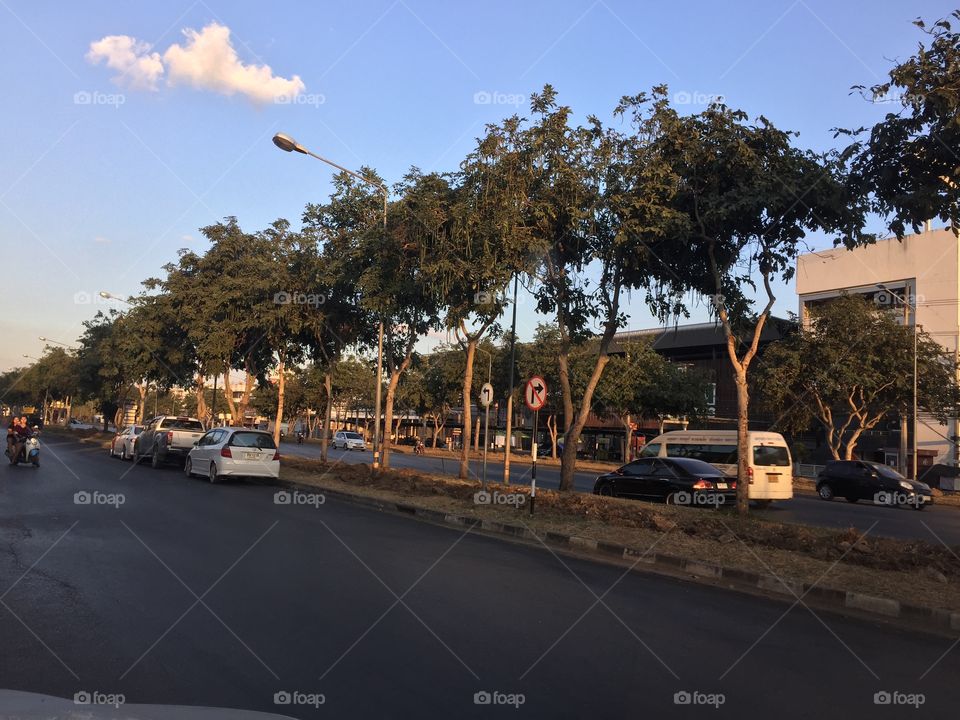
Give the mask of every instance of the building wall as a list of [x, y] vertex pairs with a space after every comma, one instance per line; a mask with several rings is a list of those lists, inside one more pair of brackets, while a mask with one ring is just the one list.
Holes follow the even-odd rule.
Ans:
[[[806, 305], [836, 296], [842, 292], [868, 294], [881, 304], [889, 304], [899, 309], [902, 305], [878, 286], [883, 285], [900, 293], [905, 292], [916, 309], [908, 308], [906, 323], [917, 324], [943, 346], [945, 353], [956, 357], [960, 340], [960, 243], [953, 230], [941, 229], [908, 236], [901, 242], [894, 238], [880, 241], [872, 245], [854, 250], [836, 249], [802, 255], [798, 258], [796, 278], [801, 320], [806, 320]], [[944, 426], [921, 414], [918, 435], [918, 449], [936, 451], [936, 462], [952, 462], [954, 455], [954, 445], [948, 438], [957, 435], [956, 419]]]

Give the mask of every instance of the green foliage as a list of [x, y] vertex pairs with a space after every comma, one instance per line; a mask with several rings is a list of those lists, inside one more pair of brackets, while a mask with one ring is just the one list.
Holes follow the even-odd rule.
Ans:
[[[846, 151], [851, 167], [850, 180], [853, 192], [862, 197], [870, 197], [875, 211], [888, 218], [890, 230], [902, 239], [908, 226], [916, 232], [927, 219], [940, 218], [956, 227], [960, 224], [957, 208], [960, 179], [960, 125], [957, 121], [960, 110], [960, 35], [953, 25], [960, 20], [959, 10], [929, 26], [920, 18], [913, 23], [928, 37], [928, 44], [921, 43], [915, 55], [893, 66], [886, 81], [870, 88], [870, 100], [890, 103], [893, 109], [869, 131], [868, 137], [852, 144]], [[842, 129], [839, 133], [860, 137], [865, 128], [852, 131]], [[854, 90], [864, 91], [863, 85]]]
[[[912, 327], [901, 325], [899, 312], [883, 309], [861, 296], [843, 296], [810, 308], [809, 329], [766, 348], [757, 377], [757, 385], [766, 406], [779, 415], [778, 425], [791, 430], [806, 430], [816, 422], [824, 427], [833, 456], [851, 458], [861, 436], [891, 413], [912, 413], [914, 336]], [[918, 407], [943, 422], [957, 413], [959, 396], [953, 360], [945, 357], [943, 348], [921, 330], [917, 336]]]

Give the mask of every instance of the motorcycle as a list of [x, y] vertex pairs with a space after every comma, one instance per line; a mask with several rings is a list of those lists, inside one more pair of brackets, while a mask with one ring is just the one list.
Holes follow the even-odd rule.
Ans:
[[35, 467], [39, 467], [39, 442], [38, 437], [40, 429], [35, 427], [32, 435], [25, 439], [23, 441], [16, 458], [11, 457], [12, 451], [8, 444], [5, 454], [10, 461], [10, 466], [17, 465], [22, 462], [31, 464]]
[[423, 442], [418, 440], [416, 446], [415, 444], [414, 453], [417, 455], [424, 455], [425, 451], [425, 446]]
[[296, 432], [297, 444], [302, 444], [304, 439], [304, 433], [301, 431]]

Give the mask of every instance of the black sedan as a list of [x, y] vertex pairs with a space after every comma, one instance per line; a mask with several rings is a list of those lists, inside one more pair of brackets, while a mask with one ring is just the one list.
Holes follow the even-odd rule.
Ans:
[[835, 460], [827, 463], [817, 478], [817, 491], [822, 500], [832, 500], [836, 497], [843, 497], [852, 503], [861, 500], [871, 500], [875, 503], [894, 506], [901, 505], [920, 510], [933, 502], [932, 492], [927, 484], [906, 478], [891, 467], [880, 463], [855, 460]]
[[606, 496], [665, 501], [672, 504], [711, 507], [735, 503], [736, 491], [736, 481], [727, 477], [717, 468], [703, 461], [690, 458], [640, 458], [596, 479], [594, 494]]

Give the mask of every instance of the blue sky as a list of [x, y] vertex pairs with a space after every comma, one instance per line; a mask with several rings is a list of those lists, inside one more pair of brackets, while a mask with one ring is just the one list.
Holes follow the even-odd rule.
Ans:
[[[607, 120], [619, 97], [667, 82], [676, 100], [695, 113], [713, 96], [800, 134], [799, 143], [819, 150], [833, 146], [831, 127], [870, 124], [888, 110], [849, 93], [850, 85], [882, 81], [892, 59], [912, 54], [921, 35], [909, 23], [917, 16], [935, 20], [953, 9], [947, 2], [819, 1], [649, 3], [612, 0], [458, 3], [409, 0], [339, 3], [238, 2], [78, 3], [0, 0], [0, 54], [5, 100], [0, 122], [4, 161], [0, 167], [0, 231], [6, 295], [0, 370], [26, 363], [22, 356], [42, 353], [39, 335], [70, 342], [99, 307], [98, 290], [132, 295], [184, 246], [201, 251], [207, 246], [197, 229], [230, 214], [252, 231], [281, 216], [297, 222], [305, 203], [324, 199], [330, 188], [328, 167], [305, 157], [281, 154], [269, 140], [276, 131], [286, 131], [308, 147], [349, 167], [370, 164], [392, 183], [412, 164], [427, 170], [453, 168], [485, 124], [525, 109], [525, 97], [549, 81], [579, 116], [594, 113]], [[779, 286], [777, 311], [783, 314], [797, 305], [792, 286]], [[629, 315], [632, 329], [654, 324], [639, 302], [632, 302]], [[529, 335], [537, 320], [529, 302], [520, 306], [520, 335]], [[237, 57], [218, 70], [206, 61], [231, 46]], [[291, 88], [298, 93], [292, 102], [263, 101]], [[824, 238], [810, 238], [813, 247], [826, 246]]]

